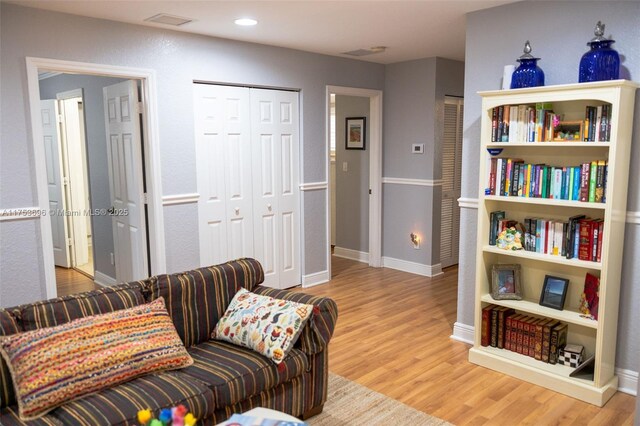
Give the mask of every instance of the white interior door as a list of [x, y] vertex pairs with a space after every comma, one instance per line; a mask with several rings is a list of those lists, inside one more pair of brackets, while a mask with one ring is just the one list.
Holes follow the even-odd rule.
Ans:
[[442, 193], [441, 224], [441, 267], [447, 267], [458, 263], [459, 243], [459, 207], [457, 201], [461, 193], [461, 168], [462, 146], [463, 100], [458, 98], [445, 98], [443, 151], [442, 174], [443, 178]]
[[64, 180], [61, 157], [62, 154], [58, 132], [58, 109], [56, 100], [41, 100], [41, 106], [42, 128], [46, 162], [49, 203], [49, 208], [61, 214], [50, 214], [51, 223], [55, 265], [67, 268], [71, 267], [69, 248], [67, 236], [68, 232], [66, 219], [62, 212], [66, 210], [64, 191]]
[[254, 210], [254, 229], [255, 257], [263, 266], [265, 277], [264, 285], [279, 288], [287, 288], [300, 284], [300, 257], [299, 176], [298, 93], [285, 91], [256, 89], [251, 89], [252, 139]]
[[86, 184], [87, 180], [85, 162], [86, 164], [86, 150], [83, 136], [81, 132], [80, 112], [78, 105], [83, 99], [77, 97], [60, 100], [60, 112], [63, 118], [61, 135], [64, 140], [63, 145], [66, 149], [69, 192], [69, 209], [75, 213], [70, 218], [70, 224], [72, 228], [73, 252], [73, 267], [89, 263], [88, 241], [89, 229], [85, 215], [89, 208]]
[[148, 276], [148, 270], [144, 198], [142, 145], [139, 114], [138, 93], [136, 81], [130, 80], [103, 88], [108, 152], [108, 165], [111, 197], [113, 213], [112, 218], [116, 267], [116, 278], [118, 282], [142, 279]]
[[249, 96], [249, 89], [245, 88], [199, 84], [194, 84], [194, 93], [198, 190], [200, 194], [199, 209], [200, 233], [200, 261], [202, 266], [221, 263], [236, 258], [253, 256], [252, 187], [251, 152], [251, 122]]

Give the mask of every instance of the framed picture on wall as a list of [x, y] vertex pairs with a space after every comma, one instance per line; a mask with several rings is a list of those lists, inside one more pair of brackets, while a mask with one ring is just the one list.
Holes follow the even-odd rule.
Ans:
[[346, 117], [346, 131], [345, 138], [346, 144], [345, 149], [365, 150], [366, 146], [366, 117]]

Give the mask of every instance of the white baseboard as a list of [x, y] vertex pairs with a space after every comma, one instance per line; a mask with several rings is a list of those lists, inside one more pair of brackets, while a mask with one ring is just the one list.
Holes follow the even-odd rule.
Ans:
[[[618, 368], [616, 368], [615, 373], [618, 377], [618, 391], [635, 396], [637, 396], [638, 382], [639, 373], [635, 371]], [[474, 327], [472, 326], [456, 322], [453, 328], [453, 333], [449, 338], [466, 343], [473, 344], [474, 340]]]
[[638, 381], [639, 373], [635, 371], [618, 368], [616, 368], [615, 373], [618, 377], [619, 381], [618, 386], [618, 391], [632, 395], [637, 396], [638, 385]]
[[326, 271], [322, 271], [315, 273], [302, 276], [302, 287], [307, 288], [326, 283], [330, 280], [329, 271], [325, 270]]
[[455, 322], [453, 329], [453, 333], [450, 337], [451, 339], [473, 345], [474, 341], [474, 327], [463, 323]]
[[369, 253], [350, 249], [335, 246], [333, 256], [344, 258], [361, 262], [365, 263], [369, 263]]
[[105, 286], [111, 286], [116, 284], [117, 283], [116, 279], [109, 276], [99, 271], [95, 270], [94, 273], [94, 282], [99, 285], [104, 287]]
[[430, 277], [434, 277], [443, 274], [441, 264], [429, 265], [388, 257], [382, 257], [382, 266], [385, 267], [419, 275]]

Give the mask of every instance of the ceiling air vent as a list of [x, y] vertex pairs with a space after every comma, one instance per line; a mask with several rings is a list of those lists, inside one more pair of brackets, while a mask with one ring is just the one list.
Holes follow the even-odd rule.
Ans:
[[180, 26], [193, 21], [193, 19], [176, 16], [167, 14], [161, 13], [144, 20], [147, 21], [162, 24], [176, 26]]
[[359, 49], [347, 52], [344, 52], [341, 54], [357, 57], [365, 56], [384, 52], [386, 50], [386, 46], [379, 46], [375, 47], [372, 47], [368, 49]]

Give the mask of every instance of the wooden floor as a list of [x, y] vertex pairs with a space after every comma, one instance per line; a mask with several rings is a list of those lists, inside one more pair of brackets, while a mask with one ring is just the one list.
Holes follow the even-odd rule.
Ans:
[[93, 280], [87, 276], [73, 269], [69, 268], [55, 267], [56, 275], [57, 296], [63, 296], [96, 289], [97, 287]]
[[334, 257], [332, 268], [333, 278], [329, 283], [300, 291], [312, 294], [330, 296], [338, 303], [339, 319], [330, 347], [329, 367], [331, 371], [420, 410], [458, 425], [632, 425], [634, 420], [635, 397], [618, 392], [603, 409], [551, 391], [472, 364], [467, 361], [467, 352], [470, 346], [450, 339], [453, 324], [456, 320], [457, 286], [457, 267], [449, 268], [443, 276], [432, 279], [384, 268], [369, 268], [365, 264]]

